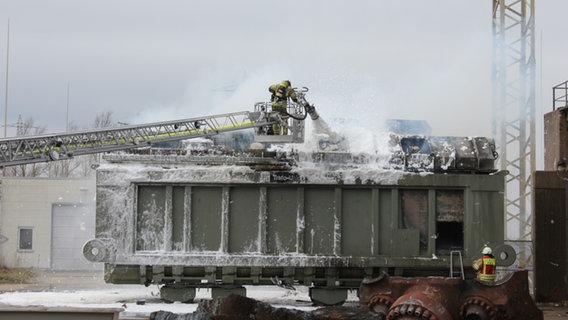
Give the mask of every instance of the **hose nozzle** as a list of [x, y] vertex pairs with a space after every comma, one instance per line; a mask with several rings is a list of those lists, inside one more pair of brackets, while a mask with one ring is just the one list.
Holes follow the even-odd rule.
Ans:
[[316, 120], [319, 118], [319, 114], [316, 111], [314, 106], [307, 104], [306, 103], [305, 109], [306, 107], [306, 112], [309, 114], [311, 119], [315, 121]]

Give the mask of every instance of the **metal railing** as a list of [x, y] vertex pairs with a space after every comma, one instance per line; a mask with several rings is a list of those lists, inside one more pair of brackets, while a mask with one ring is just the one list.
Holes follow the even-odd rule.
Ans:
[[556, 110], [558, 108], [568, 106], [568, 81], [567, 81], [553, 87], [553, 110]]

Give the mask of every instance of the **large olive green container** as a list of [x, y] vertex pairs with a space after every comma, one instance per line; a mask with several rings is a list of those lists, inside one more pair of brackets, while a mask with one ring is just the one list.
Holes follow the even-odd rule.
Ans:
[[377, 276], [382, 273], [405, 276], [457, 276], [462, 266], [466, 272], [484, 244], [492, 244], [500, 265], [511, 265], [515, 258], [508, 246], [504, 245], [504, 194], [505, 172], [497, 172], [493, 174], [409, 172], [377, 168], [351, 169], [292, 168], [288, 171], [252, 170], [250, 165], [210, 165], [172, 158], [165, 164], [150, 156], [112, 162], [100, 167], [97, 172], [97, 205], [96, 238], [85, 244], [85, 255], [89, 260], [105, 262], [106, 280], [112, 283], [166, 284], [162, 294], [165, 298], [182, 299], [177, 293], [189, 288], [206, 287], [215, 288], [214, 295], [241, 289], [243, 285], [257, 285], [276, 284], [284, 286], [305, 285], [312, 287], [312, 299], [323, 304], [340, 303], [345, 297], [341, 290], [356, 289], [364, 277]]

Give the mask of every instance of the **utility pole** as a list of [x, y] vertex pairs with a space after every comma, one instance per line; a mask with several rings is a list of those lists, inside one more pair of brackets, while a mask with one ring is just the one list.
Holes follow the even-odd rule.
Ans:
[[66, 127], [66, 132], [70, 131], [69, 130], [69, 101], [70, 89], [70, 85], [68, 81], [67, 88], [67, 93], [66, 110], [66, 124], [65, 129]]
[[8, 137], [7, 136], [7, 120], [8, 98], [8, 89], [9, 61], [9, 46], [10, 26], [10, 22], [8, 19], [7, 32], [7, 37], [6, 58], [6, 63], [5, 84], [5, 89], [4, 110], [4, 138]]

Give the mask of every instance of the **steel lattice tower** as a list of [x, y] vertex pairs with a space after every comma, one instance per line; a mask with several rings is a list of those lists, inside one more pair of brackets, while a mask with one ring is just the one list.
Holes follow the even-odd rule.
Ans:
[[493, 99], [492, 103], [493, 115], [492, 127], [494, 136], [499, 149], [501, 169], [510, 171], [506, 182], [505, 208], [506, 212], [506, 239], [517, 249], [520, 266], [532, 269], [532, 225], [533, 220], [532, 207], [533, 173], [535, 169], [535, 67], [535, 29], [534, 14], [535, 0], [493, 0]]

